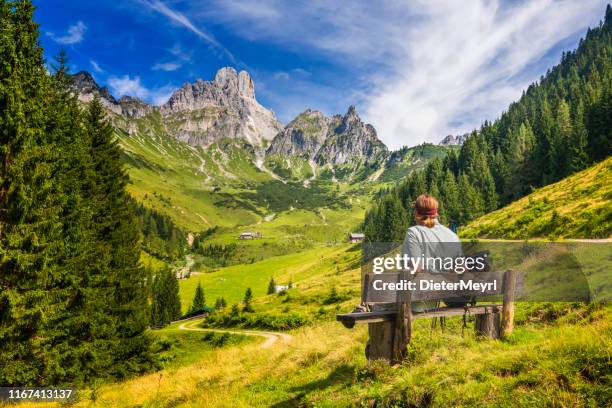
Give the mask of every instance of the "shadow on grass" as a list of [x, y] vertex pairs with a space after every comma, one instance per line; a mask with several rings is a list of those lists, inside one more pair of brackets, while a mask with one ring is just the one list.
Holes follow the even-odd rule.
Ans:
[[274, 408], [280, 408], [300, 406], [304, 403], [304, 398], [311, 392], [319, 390], [324, 390], [338, 384], [345, 384], [347, 385], [352, 382], [354, 374], [355, 367], [351, 365], [343, 364], [337, 367], [325, 378], [307, 383], [300, 386], [293, 387], [289, 390], [298, 394], [293, 397], [270, 406]]

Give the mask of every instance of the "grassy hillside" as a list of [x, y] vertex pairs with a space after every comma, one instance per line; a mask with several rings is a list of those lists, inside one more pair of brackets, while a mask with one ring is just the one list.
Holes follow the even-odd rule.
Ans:
[[[291, 331], [292, 339], [288, 342], [278, 341], [272, 348], [261, 349], [261, 340], [214, 349], [199, 343], [205, 334], [189, 333], [189, 344], [202, 350], [197, 357], [187, 353], [177, 360], [190, 363], [179, 367], [173, 364], [162, 371], [118, 383], [82, 390], [76, 406], [101, 407], [113, 406], [178, 407], [202, 406], [213, 407], [292, 406], [319, 407], [341, 407], [360, 406], [383, 407], [443, 407], [504, 406], [523, 407], [544, 406], [601, 407], [610, 405], [610, 353], [607, 346], [612, 342], [612, 309], [608, 308], [581, 308], [577, 310], [557, 310], [557, 314], [543, 314], [531, 309], [521, 308], [518, 318], [519, 326], [507, 341], [482, 341], [475, 338], [470, 330], [462, 331], [460, 318], [449, 319], [445, 331], [429, 329], [430, 321], [417, 321], [408, 361], [400, 367], [391, 368], [381, 363], [367, 363], [363, 351], [367, 335], [367, 326], [360, 325], [349, 331], [336, 322], [328, 322]], [[23, 407], [33, 406], [24, 402]]]
[[[357, 301], [359, 292], [360, 276], [359, 266], [360, 256], [360, 248], [349, 244], [320, 246], [302, 252], [268, 258], [258, 262], [227, 267], [214, 272], [202, 273], [194, 272], [189, 279], [180, 281], [180, 290], [184, 311], [188, 306], [199, 282], [203, 287], [208, 303], [212, 304], [217, 297], [224, 297], [230, 306], [242, 300], [246, 289], [250, 287], [253, 291], [255, 299], [254, 308], [258, 311], [272, 311], [281, 312], [286, 306], [293, 311], [311, 311], [310, 306], [329, 292], [331, 287], [335, 287], [345, 297]], [[290, 281], [296, 286], [287, 292], [288, 296], [265, 295], [271, 276], [278, 285], [287, 285]], [[308, 297], [312, 297], [305, 303], [300, 303]]]
[[[235, 327], [275, 330], [284, 325], [293, 328], [285, 332], [293, 336], [289, 342], [278, 340], [271, 348], [261, 348], [262, 339], [179, 331], [177, 323], [151, 333], [156, 339], [156, 354], [164, 368], [160, 371], [132, 379], [82, 390], [75, 406], [104, 407], [108, 406], [183, 407], [196, 406], [225, 407], [275, 406], [334, 407], [369, 406], [373, 407], [572, 406], [609, 406], [611, 402], [612, 360], [608, 346], [612, 340], [612, 306], [604, 305], [521, 303], [517, 304], [515, 333], [505, 341], [477, 339], [473, 333], [473, 317], [468, 317], [468, 328], [464, 328], [461, 317], [449, 318], [445, 329], [432, 329], [430, 319], [415, 322], [408, 360], [400, 367], [391, 367], [381, 362], [367, 362], [364, 355], [368, 326], [358, 325], [350, 331], [334, 320], [336, 313], [349, 310], [358, 302], [360, 283], [359, 252], [356, 247], [345, 244], [317, 247], [300, 253], [270, 258], [251, 264], [227, 267], [212, 273], [202, 273], [180, 282], [181, 296], [186, 308], [198, 282], [202, 283], [209, 305], [219, 296], [224, 296], [230, 305], [241, 300], [246, 287], [253, 287], [255, 313], [240, 313], [241, 319], [209, 319], [208, 324], [233, 323]], [[267, 295], [265, 290], [271, 275], [280, 285], [292, 281], [296, 287], [283, 294]], [[189, 324], [197, 327], [198, 320]]]
[[519, 239], [530, 237], [565, 238], [606, 238], [612, 236], [612, 207], [610, 203], [612, 199], [612, 156], [604, 161], [558, 182], [539, 189], [501, 209], [490, 213], [473, 221], [465, 227], [460, 229], [460, 235], [466, 238], [496, 238]]
[[[434, 157], [444, 156], [450, 148], [430, 145], [406, 149], [396, 153], [387, 167], [376, 168], [357, 163], [344, 166], [319, 168], [305, 160], [297, 157], [269, 156], [262, 164], [251, 146], [240, 140], [220, 140], [206, 147], [193, 147], [175, 139], [163, 123], [159, 113], [155, 112], [138, 119], [112, 115], [120, 144], [123, 148], [131, 182], [128, 190], [139, 201], [148, 207], [170, 216], [174, 222], [186, 231], [198, 232], [217, 226], [235, 231], [256, 228], [261, 224], [275, 220], [267, 230], [277, 229], [296, 224], [305, 212], [318, 219], [332, 231], [340, 231], [344, 234], [361, 222], [366, 202], [370, 202], [371, 192], [383, 183], [398, 179], [421, 167]], [[339, 226], [333, 220], [342, 221]], [[305, 222], [306, 227], [312, 222]], [[350, 224], [342, 220], [350, 220]]]

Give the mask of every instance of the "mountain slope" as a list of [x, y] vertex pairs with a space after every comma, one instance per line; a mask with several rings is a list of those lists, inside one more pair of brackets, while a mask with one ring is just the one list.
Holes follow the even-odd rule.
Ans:
[[519, 239], [535, 237], [562, 238], [606, 238], [612, 236], [612, 207], [610, 203], [612, 199], [612, 156], [604, 161], [558, 182], [537, 190], [531, 194], [506, 206], [473, 221], [461, 230], [461, 236], [468, 238], [498, 238]]
[[[286, 237], [260, 224], [275, 225], [282, 230], [291, 228], [293, 211], [309, 211], [307, 224], [318, 230], [316, 219], [323, 227], [334, 231], [326, 237], [333, 240], [357, 227], [367, 198], [381, 183], [401, 178], [428, 160], [429, 156], [411, 157], [409, 148], [391, 156], [371, 125], [363, 123], [352, 106], [345, 115], [326, 116], [309, 108], [285, 127], [275, 120], [273, 113], [257, 103], [252, 78], [245, 72], [237, 73], [233, 68], [221, 68], [212, 81], [198, 80], [175, 91], [169, 101], [160, 107], [150, 105], [129, 96], [116, 98], [105, 88], [99, 86], [90, 74], [81, 71], [73, 77], [81, 102], [88, 103], [97, 94], [101, 99], [123, 148], [131, 180], [129, 190], [134, 197], [148, 207], [170, 216], [172, 220], [186, 231], [198, 232], [215, 227], [267, 230], [273, 236]], [[382, 180], [378, 180], [388, 163], [392, 170]], [[450, 150], [440, 146], [440, 156]], [[404, 158], [400, 166], [397, 160], [398, 154]]]

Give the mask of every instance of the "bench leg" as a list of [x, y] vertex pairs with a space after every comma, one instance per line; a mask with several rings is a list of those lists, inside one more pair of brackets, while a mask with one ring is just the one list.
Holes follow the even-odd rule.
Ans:
[[492, 310], [484, 314], [476, 315], [475, 324], [475, 331], [477, 336], [486, 337], [492, 339], [498, 339], [500, 336], [500, 313], [499, 313]]
[[387, 322], [371, 323], [369, 325], [369, 338], [368, 343], [366, 346], [366, 358], [369, 360], [374, 360], [381, 359], [391, 362], [393, 355], [393, 343], [395, 328], [395, 324], [392, 320]]

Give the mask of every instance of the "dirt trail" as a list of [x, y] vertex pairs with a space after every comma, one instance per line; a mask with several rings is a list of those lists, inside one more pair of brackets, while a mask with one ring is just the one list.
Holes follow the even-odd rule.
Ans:
[[193, 326], [201, 322], [201, 320], [193, 320], [180, 324], [179, 330], [210, 332], [218, 332], [236, 334], [251, 336], [262, 337], [266, 339], [260, 346], [262, 348], [270, 348], [276, 341], [280, 339], [286, 342], [291, 341], [292, 336], [284, 333], [276, 332], [259, 331], [251, 330], [236, 330], [218, 329], [214, 329], [195, 327]]

